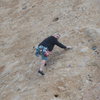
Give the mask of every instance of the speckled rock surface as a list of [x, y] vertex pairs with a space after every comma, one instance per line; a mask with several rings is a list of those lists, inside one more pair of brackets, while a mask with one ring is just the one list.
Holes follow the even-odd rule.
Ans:
[[[0, 100], [100, 100], [100, 0], [0, 0]], [[65, 51], [55, 46], [53, 53], [50, 57], [45, 71], [46, 75], [42, 76], [38, 75], [37, 71], [40, 65], [40, 59], [34, 56], [34, 51], [33, 46], [35, 46], [48, 36], [54, 34], [55, 32], [60, 33], [61, 37], [60, 41], [66, 45], [70, 45], [73, 46], [73, 50]]]

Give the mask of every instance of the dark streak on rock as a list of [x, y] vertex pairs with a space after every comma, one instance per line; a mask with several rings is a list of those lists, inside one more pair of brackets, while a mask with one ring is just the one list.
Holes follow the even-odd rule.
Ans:
[[53, 22], [55, 22], [59, 20], [59, 18], [57, 17], [53, 19]]
[[21, 9], [24, 10], [28, 7], [26, 6]]
[[34, 5], [31, 7], [34, 8], [36, 6]]
[[57, 94], [54, 95], [56, 98], [60, 96]]

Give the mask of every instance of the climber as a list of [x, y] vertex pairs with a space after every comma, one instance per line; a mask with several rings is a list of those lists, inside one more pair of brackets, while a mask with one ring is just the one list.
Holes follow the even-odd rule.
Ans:
[[48, 56], [53, 53], [52, 52], [52, 51], [55, 45], [56, 45], [65, 50], [71, 49], [73, 47], [69, 46], [66, 46], [59, 42], [58, 39], [60, 38], [60, 34], [55, 34], [51, 36], [50, 36], [45, 39], [36, 47], [36, 50], [35, 55], [38, 56], [36, 57], [41, 56], [41, 61], [42, 59], [41, 64], [41, 65], [38, 71], [39, 74], [44, 75], [45, 75], [43, 68], [44, 70], [44, 66], [46, 66], [46, 61], [48, 60]]

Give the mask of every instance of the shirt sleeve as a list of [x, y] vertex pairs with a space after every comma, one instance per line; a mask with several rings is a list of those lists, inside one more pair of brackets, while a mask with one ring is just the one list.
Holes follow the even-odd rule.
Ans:
[[55, 45], [59, 46], [60, 48], [64, 48], [65, 50], [66, 46], [61, 43], [57, 40], [55, 40]]

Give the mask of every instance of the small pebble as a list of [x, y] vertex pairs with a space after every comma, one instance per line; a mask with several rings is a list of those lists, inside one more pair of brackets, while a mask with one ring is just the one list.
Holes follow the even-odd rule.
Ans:
[[55, 22], [59, 20], [58, 16], [57, 18], [55, 18], [54, 17], [53, 22]]
[[98, 51], [94, 51], [98, 54], [100, 53]]
[[70, 65], [69, 63], [68, 67], [72, 67], [71, 63]]
[[94, 46], [93, 45], [92, 50], [96, 50], [97, 48], [98, 47]]
[[90, 82], [94, 82], [90, 79], [89, 80]]
[[53, 95], [57, 98], [59, 95], [57, 94]]
[[22, 89], [18, 88], [17, 91], [20, 91]]
[[34, 5], [31, 7], [34, 8], [36, 6]]

